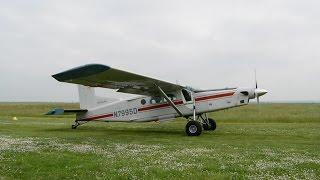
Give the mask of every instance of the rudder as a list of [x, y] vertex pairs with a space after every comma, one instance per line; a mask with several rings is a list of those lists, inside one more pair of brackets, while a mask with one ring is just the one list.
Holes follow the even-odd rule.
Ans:
[[86, 86], [80, 85], [78, 85], [79, 98], [80, 106], [81, 109], [89, 109], [97, 106], [97, 102], [95, 94], [95, 92], [94, 88]]

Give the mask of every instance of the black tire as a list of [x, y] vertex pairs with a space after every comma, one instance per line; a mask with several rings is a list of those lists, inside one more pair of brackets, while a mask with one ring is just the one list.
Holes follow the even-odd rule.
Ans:
[[186, 134], [189, 136], [199, 136], [202, 132], [202, 127], [200, 123], [196, 121], [189, 121], [186, 125]]
[[210, 126], [208, 124], [204, 123], [203, 125], [203, 129], [206, 130], [210, 130]]
[[78, 127], [76, 125], [72, 125], [72, 129], [76, 129]]
[[213, 131], [216, 130], [217, 125], [216, 124], [215, 120], [210, 118], [208, 119], [209, 123], [209, 130]]

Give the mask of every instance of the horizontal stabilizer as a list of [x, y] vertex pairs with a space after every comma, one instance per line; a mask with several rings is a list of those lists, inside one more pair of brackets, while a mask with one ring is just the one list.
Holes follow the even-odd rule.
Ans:
[[54, 109], [50, 111], [47, 113], [45, 114], [48, 115], [60, 115], [69, 114], [84, 113], [88, 111], [89, 110], [83, 109], [71, 110], [67, 110], [59, 108], [55, 108], [57, 109]]

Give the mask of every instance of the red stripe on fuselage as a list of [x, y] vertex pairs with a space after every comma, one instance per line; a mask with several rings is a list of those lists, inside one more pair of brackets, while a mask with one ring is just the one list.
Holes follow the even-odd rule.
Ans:
[[113, 113], [111, 114], [107, 114], [101, 115], [90, 117], [86, 119], [78, 120], [79, 121], [90, 121], [103, 118], [113, 117]]
[[[171, 105], [167, 103], [166, 104], [162, 104], [151, 106], [140, 108], [138, 110], [139, 112], [144, 111], [158, 109], [166, 107], [170, 107]], [[175, 105], [178, 105], [183, 104], [183, 101], [182, 100], [174, 102]]]
[[200, 97], [196, 98], [196, 102], [202, 101], [210, 99], [217, 99], [218, 98], [231, 96], [236, 92], [231, 92], [229, 93], [219, 94], [208, 96]]

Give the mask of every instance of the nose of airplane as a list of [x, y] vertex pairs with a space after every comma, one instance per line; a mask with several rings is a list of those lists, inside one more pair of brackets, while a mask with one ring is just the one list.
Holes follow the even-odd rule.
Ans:
[[264, 89], [255, 89], [255, 93], [257, 97], [263, 96], [264, 95], [268, 93], [268, 91]]

